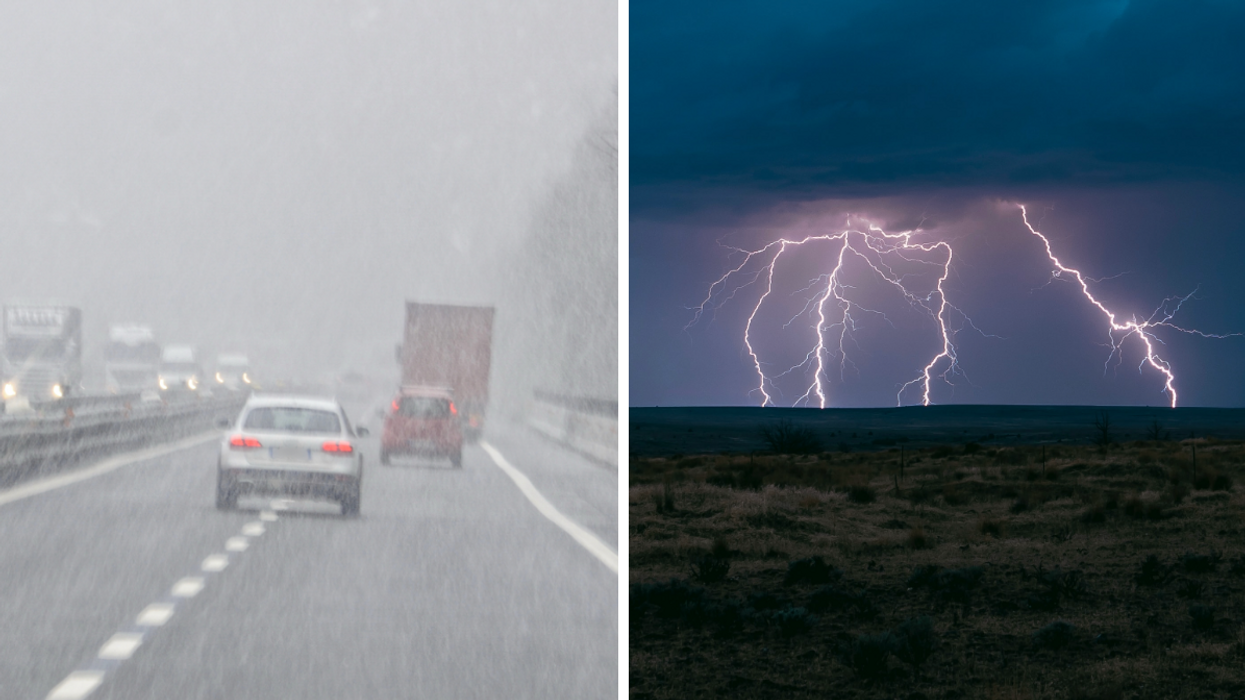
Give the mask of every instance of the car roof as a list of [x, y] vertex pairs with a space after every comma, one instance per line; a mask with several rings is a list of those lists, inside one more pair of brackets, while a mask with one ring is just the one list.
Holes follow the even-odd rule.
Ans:
[[283, 407], [310, 408], [335, 411], [340, 411], [340, 405], [335, 399], [320, 396], [298, 395], [257, 395], [253, 394], [246, 403], [246, 408], [265, 407]]
[[448, 388], [444, 387], [413, 385], [404, 385], [400, 387], [399, 394], [403, 396], [434, 397], [452, 399], [452, 390]]

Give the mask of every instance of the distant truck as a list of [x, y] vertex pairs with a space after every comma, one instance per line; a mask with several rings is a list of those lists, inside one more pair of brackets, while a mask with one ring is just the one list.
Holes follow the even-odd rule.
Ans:
[[236, 353], [225, 353], [217, 356], [215, 375], [214, 377], [217, 384], [227, 389], [235, 391], [249, 389], [252, 382], [250, 363], [247, 355]]
[[198, 361], [197, 349], [190, 345], [166, 345], [162, 352], [157, 384], [162, 392], [196, 392], [200, 387], [203, 373]]
[[81, 347], [81, 311], [77, 308], [55, 304], [6, 304], [3, 310], [3, 349], [0, 353], [0, 373], [3, 377], [2, 395], [5, 401], [21, 397], [30, 400], [58, 399], [67, 395], [80, 385], [82, 377]]
[[109, 328], [109, 343], [105, 351], [105, 388], [114, 393], [154, 390], [158, 387], [158, 376], [161, 359], [161, 347], [156, 341], [154, 331], [150, 326], [138, 324], [117, 324]]
[[491, 360], [491, 344], [494, 310], [491, 306], [466, 306], [407, 302], [404, 342], [399, 350], [399, 359], [402, 369], [401, 383], [405, 386], [442, 387], [451, 391], [463, 424], [463, 436], [469, 440], [478, 440], [483, 431], [489, 394], [489, 379]]

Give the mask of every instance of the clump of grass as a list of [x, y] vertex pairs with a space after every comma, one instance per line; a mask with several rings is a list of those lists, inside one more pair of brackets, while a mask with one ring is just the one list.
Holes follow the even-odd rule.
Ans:
[[1213, 628], [1214, 622], [1215, 608], [1204, 604], [1191, 604], [1188, 609], [1188, 614], [1192, 618], [1193, 628], [1200, 630], [1207, 630]]
[[1036, 578], [1038, 583], [1044, 586], [1044, 590], [1029, 596], [1027, 601], [1031, 609], [1047, 611], [1053, 610], [1058, 608], [1063, 598], [1077, 598], [1084, 595], [1085, 589], [1082, 572], [1078, 570], [1065, 571], [1056, 568], [1049, 571], [1038, 571]]
[[1185, 572], [1194, 573], [1207, 573], [1214, 572], [1218, 564], [1222, 558], [1218, 552], [1212, 552], [1208, 555], [1197, 555], [1187, 551], [1178, 559]]
[[630, 602], [633, 619], [648, 609], [652, 609], [659, 617], [668, 618], [680, 617], [684, 603], [704, 600], [704, 590], [691, 586], [685, 581], [673, 578], [666, 582], [632, 584], [630, 591]]
[[1009, 513], [1016, 514], [1022, 513], [1030, 509], [1032, 505], [1029, 498], [1028, 494], [1021, 494], [1009, 507]]
[[1167, 568], [1162, 564], [1156, 555], [1150, 554], [1142, 563], [1138, 572], [1134, 577], [1135, 582], [1139, 585], [1148, 586], [1156, 586], [1162, 584], [1167, 578], [1168, 572]]
[[1182, 579], [1176, 589], [1176, 594], [1182, 598], [1191, 599], [1200, 599], [1205, 592], [1206, 586], [1205, 582], [1195, 579]]
[[983, 535], [988, 535], [996, 538], [1001, 537], [1006, 523], [1002, 520], [988, 517], [982, 517], [977, 524], [978, 531]]
[[1164, 514], [1162, 504], [1155, 500], [1143, 500], [1139, 494], [1134, 493], [1125, 500], [1123, 506], [1123, 510], [1126, 515], [1137, 519], [1158, 520], [1162, 519]]
[[823, 584], [839, 580], [843, 572], [839, 569], [825, 562], [823, 557], [817, 556], [788, 562], [788, 568], [784, 581], [784, 585], [791, 585], [804, 583], [817, 584]]
[[920, 666], [933, 652], [937, 648], [939, 640], [933, 626], [932, 619], [928, 616], [907, 619], [891, 631], [893, 642], [892, 651], [897, 658], [906, 663], [913, 666], [915, 673], [919, 676]]
[[692, 576], [695, 580], [704, 583], [715, 583], [725, 580], [730, 568], [730, 561], [726, 558], [721, 558], [711, 554], [698, 556], [691, 562]]
[[854, 594], [832, 585], [821, 588], [811, 595], [807, 608], [816, 612], [823, 612], [829, 610], [845, 610], [856, 604], [858, 597]]
[[873, 503], [876, 499], [876, 490], [867, 484], [856, 484], [848, 487], [848, 499], [854, 503], [863, 504]]
[[1180, 481], [1169, 484], [1167, 491], [1167, 496], [1172, 503], [1177, 505], [1181, 504], [1190, 491], [1188, 487], [1184, 482]]
[[1106, 519], [1106, 511], [1105, 507], [1101, 502], [1092, 504], [1082, 512], [1080, 518], [1081, 522], [1088, 524], [1103, 523]]
[[793, 607], [779, 611], [773, 616], [773, 620], [776, 624], [782, 637], [788, 638], [808, 632], [817, 623], [817, 617], [809, 612], [805, 607]]
[[915, 527], [909, 531], [906, 542], [908, 547], [913, 550], [930, 548], [931, 544], [922, 527]]
[[895, 646], [894, 636], [889, 631], [873, 635], [860, 635], [852, 642], [848, 654], [849, 665], [859, 677], [871, 680], [878, 680], [886, 677], [888, 670], [888, 660]]
[[943, 488], [942, 494], [945, 504], [952, 506], [961, 506], [969, 503], [969, 498], [953, 485], [948, 485]]
[[1040, 648], [1057, 650], [1068, 646], [1074, 638], [1076, 627], [1070, 623], [1062, 620], [1057, 620], [1041, 628], [1033, 633], [1032, 638], [1034, 645]]
[[662, 485], [661, 491], [654, 491], [652, 495], [652, 499], [655, 505], [657, 514], [667, 514], [675, 512], [674, 500], [670, 482], [666, 481]]

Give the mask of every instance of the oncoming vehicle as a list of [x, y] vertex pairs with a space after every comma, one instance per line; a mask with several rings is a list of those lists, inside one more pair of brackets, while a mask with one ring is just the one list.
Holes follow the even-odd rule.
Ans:
[[354, 440], [367, 434], [366, 428], [353, 429], [340, 405], [333, 399], [313, 397], [273, 396], [251, 396], [236, 421], [224, 435], [220, 444], [216, 504], [219, 509], [234, 509], [240, 495], [287, 495], [339, 501], [343, 515], [359, 514], [363, 459]]
[[249, 361], [246, 355], [233, 353], [218, 355], [214, 377], [217, 384], [221, 385], [228, 390], [236, 391], [244, 389], [249, 389], [252, 382]]
[[404, 386], [394, 399], [385, 420], [381, 441], [381, 464], [389, 464], [392, 455], [414, 455], [447, 457], [455, 468], [461, 467], [463, 438], [457, 408], [448, 389], [434, 387]]
[[168, 345], [163, 349], [157, 382], [162, 392], [198, 391], [201, 382], [202, 371], [198, 363], [196, 350], [193, 346], [185, 345]]

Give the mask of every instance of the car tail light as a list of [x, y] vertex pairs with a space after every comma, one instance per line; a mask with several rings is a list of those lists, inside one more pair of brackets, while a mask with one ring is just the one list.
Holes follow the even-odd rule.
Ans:
[[322, 448], [323, 452], [348, 454], [353, 452], [353, 447], [349, 442], [327, 441], [322, 444]]
[[457, 415], [458, 412], [456, 407], [453, 401], [449, 402], [449, 409], [452, 415]]
[[398, 401], [394, 400], [391, 405], [392, 410], [395, 414], [399, 411], [400, 406]]
[[247, 449], [260, 448], [262, 445], [256, 438], [239, 435], [235, 435], [230, 438], [231, 449]]

